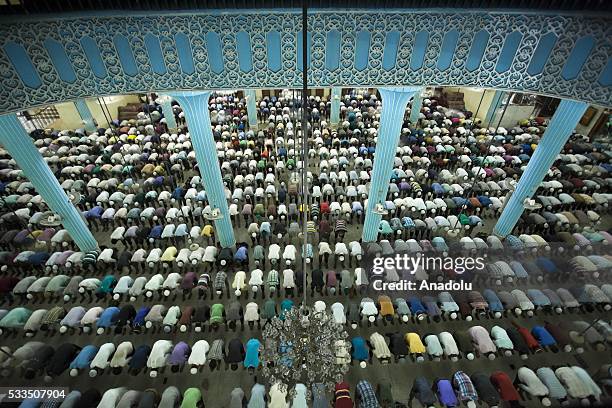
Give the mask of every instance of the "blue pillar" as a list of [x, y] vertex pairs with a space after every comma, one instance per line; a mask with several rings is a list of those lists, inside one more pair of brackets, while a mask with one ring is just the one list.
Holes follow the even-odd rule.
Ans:
[[97, 132], [97, 128], [94, 122], [93, 116], [85, 100], [83, 99], [74, 100], [74, 104], [84, 124], [84, 129], [89, 133]]
[[70, 201], [53, 173], [35, 146], [30, 136], [26, 131], [15, 114], [0, 115], [0, 142], [9, 153], [33, 185], [50, 209], [61, 217], [63, 225], [79, 248], [84, 252], [94, 250], [99, 246], [91, 233], [81, 214]]
[[169, 130], [173, 130], [177, 128], [176, 119], [172, 107], [172, 98], [165, 96], [157, 99], [161, 99], [160, 104], [164, 118], [166, 119], [166, 124]]
[[[498, 109], [501, 107], [505, 93], [503, 91], [495, 90], [494, 95], [485, 117], [483, 124], [483, 126], [495, 126], [493, 120]], [[482, 91], [486, 93], [486, 90]]]
[[422, 106], [422, 90], [419, 90], [414, 96], [412, 102], [410, 117], [410, 121], [414, 126], [418, 122], [420, 113]]
[[562, 100], [556, 110], [543, 136], [518, 183], [494, 229], [494, 233], [500, 237], [504, 237], [510, 234], [524, 210], [524, 200], [532, 197], [561, 150], [565, 144], [588, 107], [587, 103], [568, 100]]
[[256, 96], [255, 90], [251, 89], [245, 91], [245, 97], [247, 106], [247, 110], [249, 125], [250, 129], [256, 130], [258, 123]]
[[373, 212], [377, 204], [384, 203], [387, 195], [391, 173], [393, 168], [393, 162], [399, 140], [407, 104], [410, 99], [421, 88], [411, 87], [402, 88], [379, 88], [382, 99], [382, 109], [371, 179], [362, 238], [364, 242], [376, 241], [382, 215]]
[[211, 207], [221, 210], [221, 219], [214, 221], [217, 235], [222, 247], [233, 247], [236, 242], [225, 195], [225, 191], [218, 159], [216, 145], [212, 132], [209, 111], [209, 103], [210, 91], [175, 91], [169, 95], [178, 101], [184, 111], [192, 145], [194, 150], [208, 201]]
[[331, 93], [331, 103], [330, 122], [331, 126], [338, 126], [340, 119], [340, 103], [342, 87], [333, 87]]

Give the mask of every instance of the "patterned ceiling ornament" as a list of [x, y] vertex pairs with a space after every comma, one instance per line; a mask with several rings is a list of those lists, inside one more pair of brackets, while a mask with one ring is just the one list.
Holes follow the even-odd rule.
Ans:
[[342, 325], [335, 323], [332, 317], [325, 312], [316, 312], [312, 309], [293, 307], [279, 317], [273, 318], [263, 331], [264, 349], [262, 353], [263, 373], [269, 384], [278, 384], [281, 389], [293, 396], [295, 385], [299, 383], [304, 384], [310, 394], [315, 384], [321, 384], [328, 391], [332, 392], [336, 383], [342, 381], [349, 368], [349, 364], [345, 360], [336, 358], [340, 345], [345, 345], [344, 350], [350, 350], [347, 342], [348, 336]]
[[[301, 88], [301, 50], [298, 44], [301, 28], [300, 11], [233, 11], [219, 14], [195, 13], [86, 16], [60, 18], [36, 17], [3, 19], [0, 28], [0, 114], [76, 99], [119, 94], [157, 92], [172, 90], [212, 89]], [[463, 86], [527, 92], [579, 100], [612, 107], [612, 60], [611, 23], [605, 16], [463, 11], [348, 11], [318, 10], [308, 15], [310, 55], [308, 82], [309, 88], [405, 86]], [[328, 50], [327, 33], [334, 31], [340, 40], [334, 40]], [[443, 40], [451, 32], [457, 40], [448, 47]], [[237, 41], [238, 33], [247, 33], [248, 41]], [[327, 60], [338, 60], [338, 66], [326, 64]], [[592, 45], [576, 51], [581, 42]], [[151, 54], [164, 60], [151, 62]], [[240, 66], [253, 66], [246, 73]], [[564, 70], [573, 74], [564, 77]]]

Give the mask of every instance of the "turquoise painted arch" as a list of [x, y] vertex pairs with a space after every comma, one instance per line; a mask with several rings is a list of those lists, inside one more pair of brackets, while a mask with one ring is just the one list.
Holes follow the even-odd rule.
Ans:
[[[0, 21], [0, 114], [85, 97], [155, 91], [205, 89], [301, 88], [300, 62], [303, 58], [300, 45], [301, 16], [298, 10], [264, 11], [243, 10], [220, 13], [184, 13], [76, 16], [58, 19], [37, 17]], [[312, 88], [406, 86], [465, 86], [528, 92], [578, 100], [612, 107], [612, 43], [608, 30], [611, 21], [607, 17], [486, 12], [392, 10], [379, 12], [327, 10], [309, 13], [308, 83]], [[100, 25], [107, 25], [109, 29], [99, 30]], [[431, 22], [425, 28], [421, 21]]]

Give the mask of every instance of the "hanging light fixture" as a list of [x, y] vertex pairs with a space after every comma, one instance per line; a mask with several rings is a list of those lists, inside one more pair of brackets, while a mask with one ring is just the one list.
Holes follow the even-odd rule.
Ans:
[[[332, 317], [324, 311], [315, 311], [307, 303], [307, 290], [303, 290], [302, 304], [286, 311], [279, 317], [272, 319], [263, 330], [264, 348], [261, 355], [263, 366], [263, 374], [269, 383], [294, 396], [296, 384], [304, 384], [310, 397], [314, 388], [324, 391], [332, 391], [336, 383], [342, 381], [349, 368], [350, 358], [346, 359], [345, 353], [349, 350], [348, 335], [343, 326], [336, 323]], [[310, 200], [308, 187], [310, 182], [308, 175], [308, 157], [307, 153], [309, 126], [308, 97], [308, 80], [307, 1], [304, 1], [302, 11], [302, 50], [303, 56], [301, 102], [301, 119], [296, 127], [300, 132], [302, 150], [298, 153], [303, 165], [292, 177], [301, 182], [300, 202], [302, 206], [303, 230], [301, 234], [302, 244], [307, 245], [309, 241], [309, 235], [307, 225]], [[304, 257], [302, 267], [304, 280], [303, 285], [307, 288], [308, 258]]]
[[325, 312], [315, 312], [305, 307], [295, 307], [285, 312], [281, 317], [273, 318], [263, 331], [264, 349], [262, 353], [263, 373], [270, 384], [277, 384], [281, 390], [293, 395], [296, 384], [305, 384], [309, 396], [315, 384], [326, 391], [332, 391], [336, 383], [341, 382], [349, 367], [349, 363], [341, 358], [337, 359], [337, 351], [347, 348], [348, 335], [341, 324], [336, 323], [330, 315]]

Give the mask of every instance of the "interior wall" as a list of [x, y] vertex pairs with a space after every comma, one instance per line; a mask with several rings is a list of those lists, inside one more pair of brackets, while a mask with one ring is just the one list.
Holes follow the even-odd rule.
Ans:
[[[74, 129], [82, 127], [82, 121], [73, 102], [67, 102], [54, 105], [55, 106], [61, 118], [48, 126], [56, 129]], [[110, 112], [112, 119], [118, 118], [118, 108], [129, 103], [139, 103], [140, 101], [137, 95], [121, 95], [119, 96], [105, 97], [106, 105]], [[100, 127], [108, 127], [107, 121], [97, 99], [87, 99], [86, 102], [94, 118]]]
[[584, 126], [579, 123], [576, 127], [576, 131], [581, 134], [586, 135], [587, 135], [591, 132], [592, 128], [596, 125], [600, 116], [604, 111], [605, 109], [597, 106], [591, 105], [591, 107], [595, 108], [596, 112], [591, 119], [590, 123], [586, 126]]
[[[499, 122], [499, 126], [503, 127], [507, 129], [511, 128], [517, 125], [519, 121], [526, 119], [531, 117], [534, 110], [534, 106], [530, 105], [509, 105], [506, 110], [502, 118], [503, 108], [499, 109], [494, 116], [491, 122], [491, 127], [497, 127]], [[500, 117], [502, 119], [500, 123]]]
[[[495, 92], [494, 90], [487, 90], [480, 88], [459, 88], [461, 93], [463, 91], [465, 106], [466, 110], [473, 112], [474, 115], [479, 118], [484, 119], [489, 108], [492, 102]], [[482, 96], [484, 91], [484, 97]], [[482, 103], [480, 102], [482, 97]]]

